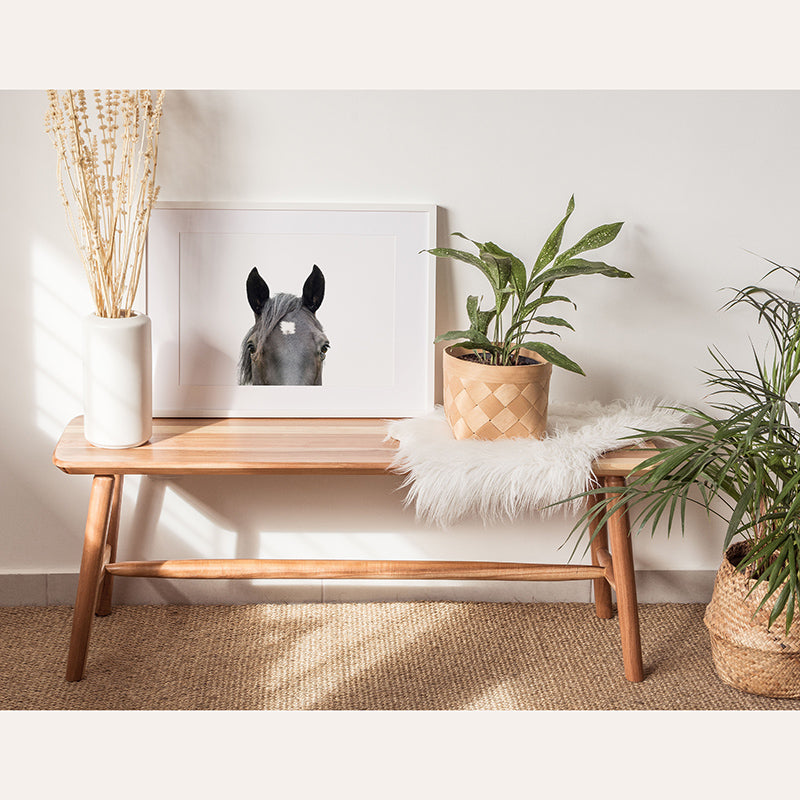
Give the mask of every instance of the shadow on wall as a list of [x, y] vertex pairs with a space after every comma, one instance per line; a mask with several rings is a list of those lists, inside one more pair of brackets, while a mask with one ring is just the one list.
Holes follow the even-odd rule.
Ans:
[[[562, 289], [577, 304], [577, 312], [569, 307], [567, 319], [575, 324], [575, 331], [564, 332], [563, 347], [585, 369], [586, 377], [555, 369], [551, 383], [551, 402], [566, 398], [577, 401], [597, 400], [603, 402], [646, 398], [673, 405], [689, 402], [687, 396], [676, 391], [675, 386], [685, 387], [688, 381], [702, 382], [694, 365], [704, 363], [707, 341], [697, 335], [697, 331], [720, 321], [708, 319], [713, 306], [709, 307], [708, 298], [718, 287], [708, 285], [707, 279], [687, 280], [680, 264], [669, 260], [669, 246], [657, 246], [650, 231], [641, 225], [626, 224], [624, 239], [616, 244], [618, 253], [608, 260], [632, 272], [633, 280], [609, 280], [600, 276], [564, 280]], [[670, 343], [669, 348], [659, 350], [658, 358], [653, 357], [653, 340]], [[621, 362], [621, 352], [626, 360]]]
[[65, 421], [62, 416], [64, 408], [77, 409], [82, 408], [82, 395], [81, 316], [75, 311], [88, 297], [84, 277], [55, 250], [42, 241], [36, 241], [33, 247], [31, 262], [32, 272], [34, 395], [37, 427], [55, 442], [62, 432]]
[[[564, 293], [577, 303], [577, 311], [565, 304], [559, 309], [575, 327], [575, 331], [565, 331], [556, 344], [584, 366], [586, 377], [555, 368], [551, 382], [550, 401], [562, 400], [607, 402], [655, 396], [673, 404], [687, 400], [670, 394], [666, 375], [688, 371], [686, 346], [675, 346], [669, 362], [654, 361], [648, 348], [653, 331], [660, 331], [678, 341], [689, 336], [693, 320], [708, 316], [707, 291], [686, 283], [676, 265], [666, 262], [662, 251], [652, 245], [649, 232], [640, 225], [626, 225], [623, 241], [615, 243], [619, 254], [608, 260], [632, 272], [633, 280], [610, 280], [602, 276], [568, 279], [561, 284]], [[465, 296], [456, 291], [456, 271], [472, 269], [447, 259], [436, 259], [436, 332], [466, 327]], [[437, 224], [439, 246], [459, 246], [451, 236], [447, 210], [440, 207]], [[441, 404], [441, 359], [446, 342], [436, 345], [436, 399]], [[622, 350], [629, 353], [635, 351], [635, 369], [628, 364], [621, 368], [618, 353]], [[478, 283], [485, 292], [482, 306], [489, 307], [489, 285]]]
[[[458, 321], [465, 312], [462, 308], [455, 307], [456, 297], [453, 270], [456, 266], [451, 260], [435, 259], [435, 310], [434, 335], [459, 327]], [[443, 382], [441, 366], [443, 349], [448, 345], [447, 341], [435, 344], [434, 367], [434, 402], [440, 405], [443, 401]], [[446, 208], [439, 206], [437, 210], [436, 228], [437, 232], [437, 247], [450, 246], [450, 230], [449, 213]]]
[[[447, 532], [415, 524], [413, 510], [402, 508], [401, 478], [394, 476], [353, 477], [341, 476], [264, 476], [171, 478], [128, 478], [125, 482], [119, 559], [182, 558], [470, 558], [494, 560], [560, 560], [556, 551], [569, 527], [559, 518], [550, 524], [533, 520], [536, 536], [528, 536], [532, 522], [526, 520], [499, 530], [488, 530], [474, 520]], [[38, 427], [48, 442], [55, 442], [65, 424], [64, 408], [81, 406], [80, 315], [75, 309], [85, 305], [83, 278], [62, 255], [39, 243], [33, 253], [35, 415]], [[58, 491], [68, 500], [60, 512], [62, 519], [71, 516], [74, 533], [67, 545], [77, 569], [88, 489], [75, 492], [76, 478], [58, 475], [49, 462]], [[194, 593], [162, 581], [151, 581], [153, 598], [171, 603], [187, 603]], [[309, 599], [310, 589], [300, 593], [283, 583], [274, 593], [264, 592], [259, 599]], [[445, 288], [452, 279], [449, 267], [438, 276]], [[117, 583], [123, 597], [125, 581]]]
[[[169, 188], [170, 200], [221, 200], [231, 195], [237, 201], [237, 181], [230, 162], [232, 156], [230, 144], [223, 141], [221, 132], [229, 122], [231, 115], [230, 93], [225, 91], [202, 92], [202, 103], [198, 102], [193, 92], [175, 91], [167, 94], [159, 141], [158, 179], [161, 185]], [[220, 176], [227, 176], [226, 184], [220, 185]]]
[[[423, 557], [426, 549], [402, 532], [413, 528], [413, 511], [403, 509], [398, 491], [401, 479], [395, 476], [360, 477], [356, 479], [341, 476], [205, 477], [173, 479], [129, 476], [125, 478], [119, 559], [145, 558], [330, 558], [341, 557], [344, 549], [353, 558], [380, 558], [385, 555], [385, 540], [372, 534], [392, 534], [393, 548], [409, 559]], [[40, 240], [32, 250], [33, 322], [33, 365], [35, 424], [52, 448], [73, 410], [80, 414], [82, 405], [81, 313], [76, 310], [86, 306], [87, 294], [85, 279], [72, 260]], [[59, 476], [50, 464], [52, 479], [72, 504], [74, 536], [69, 543], [77, 569], [88, 489], [75, 492], [76, 477]], [[154, 592], [168, 602], [185, 602], [188, 596], [173, 585], [153, 581]]]
[[[154, 478], [127, 477], [124, 484], [119, 559], [160, 558], [404, 558], [447, 557], [456, 535], [415, 525], [413, 510], [402, 508], [401, 478], [394, 476], [269, 476]], [[34, 345], [35, 418], [50, 451], [73, 409], [79, 413], [82, 405], [81, 320], [87, 293], [83, 277], [68, 258], [39, 241], [33, 251]], [[89, 479], [60, 476], [49, 463], [61, 516], [74, 532], [64, 547], [77, 570]], [[508, 547], [508, 542], [497, 544], [478, 523], [459, 529], [457, 543], [467, 557], [489, 557]], [[152, 581], [154, 596], [172, 603], [186, 602], [190, 596], [174, 585]], [[80, 491], [75, 491], [78, 480], [83, 484]]]
[[[180, 347], [175, 340], [163, 343], [153, 355], [153, 382], [154, 386], [153, 409], [154, 415], [166, 416], [170, 410], [158, 405], [159, 397], [155, 390], [158, 381], [164, 381], [164, 386], [175, 386], [183, 383], [196, 384], [193, 380], [186, 381], [185, 375], [200, 374], [202, 361], [213, 362], [225, 365], [230, 361], [228, 354], [221, 351], [212, 343], [200, 336], [196, 341], [189, 356], [181, 363]], [[237, 376], [236, 371], [232, 369], [229, 384], [214, 384], [216, 391], [215, 396], [223, 407], [229, 408], [233, 401]]]

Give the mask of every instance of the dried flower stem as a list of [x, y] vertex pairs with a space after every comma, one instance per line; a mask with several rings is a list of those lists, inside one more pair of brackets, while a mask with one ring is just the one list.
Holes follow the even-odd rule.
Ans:
[[57, 152], [57, 184], [66, 212], [69, 229], [82, 260], [98, 316], [113, 318], [130, 316], [140, 278], [150, 213], [160, 191], [155, 184], [159, 129], [165, 91], [161, 90], [154, 97], [150, 90], [94, 90], [94, 109], [90, 111], [85, 90], [49, 91], [45, 126]]

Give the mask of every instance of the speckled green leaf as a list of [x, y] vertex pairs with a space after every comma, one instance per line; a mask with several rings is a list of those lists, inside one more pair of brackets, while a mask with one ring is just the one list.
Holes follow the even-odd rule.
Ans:
[[472, 329], [477, 330], [486, 335], [490, 323], [495, 316], [496, 312], [494, 309], [487, 311], [480, 310], [479, 305], [479, 298], [476, 296], [468, 296], [467, 301], [467, 312], [471, 325]]
[[537, 276], [533, 281], [532, 288], [559, 280], [580, 275], [600, 274], [608, 277], [625, 278], [633, 278], [631, 274], [602, 262], [595, 262], [582, 259], [573, 259], [551, 268]]
[[533, 317], [533, 321], [538, 322], [542, 324], [556, 326], [566, 327], [574, 331], [574, 327], [567, 321], [561, 318], [552, 316], [537, 316]]
[[585, 375], [581, 367], [551, 345], [539, 342], [526, 342], [520, 346], [537, 353], [554, 365], [578, 374]]
[[599, 248], [608, 244], [614, 240], [623, 226], [624, 222], [619, 222], [602, 225], [592, 230], [583, 237], [573, 246], [559, 255], [555, 261], [555, 266], [559, 265], [579, 254], [587, 251]]
[[500, 247], [492, 242], [488, 242], [483, 246], [485, 250], [496, 257], [506, 259], [509, 266], [510, 278], [511, 282], [518, 297], [522, 298], [526, 288], [527, 282], [527, 272], [524, 263], [516, 256]]
[[456, 340], [460, 339], [478, 342], [483, 346], [492, 346], [493, 343], [481, 332], [473, 328], [466, 330], [454, 330], [440, 335], [435, 338], [435, 342]]
[[531, 273], [531, 278], [536, 275], [549, 264], [556, 256], [560, 248], [563, 235], [566, 224], [574, 210], [574, 194], [569, 201], [565, 215], [547, 239], [535, 263]]
[[444, 257], [449, 258], [467, 263], [476, 267], [487, 277], [493, 289], [497, 291], [503, 288], [501, 281], [500, 274], [496, 264], [484, 262], [482, 259], [475, 255], [467, 252], [448, 248], [436, 248], [425, 251], [437, 257]]

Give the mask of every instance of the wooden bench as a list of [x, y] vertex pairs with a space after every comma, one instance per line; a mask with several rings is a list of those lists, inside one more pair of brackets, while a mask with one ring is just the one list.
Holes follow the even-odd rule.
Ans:
[[[66, 673], [68, 682], [83, 679], [93, 616], [110, 614], [114, 576], [161, 578], [253, 579], [538, 580], [593, 580], [597, 617], [612, 617], [611, 587], [616, 589], [625, 677], [638, 683], [643, 677], [635, 580], [627, 513], [615, 513], [604, 530], [594, 531], [590, 565], [572, 565], [461, 561], [299, 560], [277, 559], [204, 559], [116, 562], [123, 478], [126, 474], [170, 476], [199, 475], [324, 474], [374, 475], [388, 472], [397, 444], [386, 437], [386, 423], [376, 419], [155, 419], [151, 442], [134, 449], [116, 450], [95, 448], [85, 441], [81, 416], [68, 424], [54, 450], [53, 462], [67, 474], [93, 475]], [[627, 448], [608, 453], [594, 463], [594, 472], [603, 486], [621, 486], [646, 456], [641, 449]]]

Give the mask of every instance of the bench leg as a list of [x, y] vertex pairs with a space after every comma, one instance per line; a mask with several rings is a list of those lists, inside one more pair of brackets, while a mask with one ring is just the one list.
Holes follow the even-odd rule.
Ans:
[[[611, 587], [607, 580], [601, 577], [593, 580], [593, 585], [596, 613], [597, 618], [608, 619], [612, 618], [612, 602]], [[594, 566], [598, 566], [599, 562], [597, 554], [599, 550], [608, 550], [608, 538], [606, 526], [604, 525], [598, 529], [597, 520], [591, 520], [589, 528], [591, 539], [591, 561]], [[590, 507], [595, 506], [600, 500], [598, 496], [590, 495], [587, 499]]]
[[[123, 475], [116, 475], [112, 494], [110, 514], [108, 524], [107, 543], [110, 549], [109, 556], [109, 563], [114, 563], [116, 559], [120, 519], [121, 504], [123, 484]], [[112, 606], [113, 575], [104, 572], [100, 589], [96, 613], [99, 617], [110, 615]]]
[[[608, 532], [610, 541], [621, 635], [625, 676], [629, 681], [638, 682], [643, 681], [643, 671], [633, 556], [627, 508], [621, 508], [608, 520]], [[624, 479], [619, 477], [608, 477], [605, 482], [606, 486], [624, 486]]]
[[83, 676], [91, 629], [104, 567], [103, 563], [115, 480], [113, 476], [97, 476], [93, 479], [86, 525], [78, 586], [75, 603], [71, 638], [67, 664], [66, 679], [71, 682], [81, 680]]

